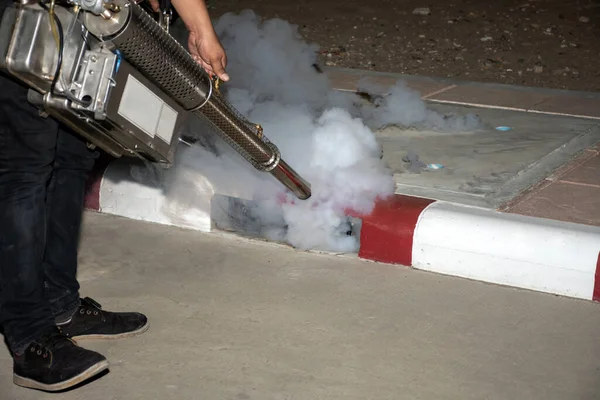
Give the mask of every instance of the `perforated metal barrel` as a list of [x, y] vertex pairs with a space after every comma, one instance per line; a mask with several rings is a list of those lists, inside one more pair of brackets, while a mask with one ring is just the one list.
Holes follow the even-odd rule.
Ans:
[[[224, 140], [257, 169], [269, 172], [303, 200], [311, 196], [310, 187], [287, 163], [280, 164], [280, 154], [278, 148], [259, 132], [255, 126], [246, 120], [218, 93], [212, 90], [210, 77], [188, 52], [139, 6], [133, 2], [128, 1], [127, 20], [119, 23], [121, 27], [110, 38], [126, 60], [187, 110], [194, 113], [210, 123]], [[286, 170], [285, 174], [280, 173], [282, 168]]]
[[117, 34], [108, 38], [114, 43], [125, 59], [133, 65], [149, 79], [175, 100], [186, 110], [192, 110], [198, 108], [204, 103], [210, 92], [210, 80], [205, 71], [197, 64], [186, 50], [157, 24], [141, 7], [132, 2], [128, 2], [128, 9], [122, 12], [128, 12], [128, 20]]

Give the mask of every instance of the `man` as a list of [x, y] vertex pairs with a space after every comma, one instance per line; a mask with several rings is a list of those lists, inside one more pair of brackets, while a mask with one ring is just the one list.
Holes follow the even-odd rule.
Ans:
[[[98, 154], [87, 148], [85, 141], [53, 120], [40, 117], [37, 110], [27, 102], [27, 88], [6, 76], [0, 74], [0, 324], [14, 360], [14, 381], [17, 385], [49, 391], [64, 390], [89, 379], [107, 368], [109, 363], [104, 356], [78, 346], [72, 339], [95, 338], [122, 338], [143, 333], [148, 329], [147, 317], [138, 313], [115, 313], [102, 310], [99, 304], [88, 298], [80, 299], [77, 278], [77, 254], [86, 180]], [[174, 6], [190, 32], [188, 46], [191, 54], [209, 73], [227, 81], [225, 52], [213, 28], [204, 0], [171, 0]], [[0, 0], [0, 14], [11, 4], [11, 0]], [[157, 9], [157, 0], [152, 0], [153, 9]]]

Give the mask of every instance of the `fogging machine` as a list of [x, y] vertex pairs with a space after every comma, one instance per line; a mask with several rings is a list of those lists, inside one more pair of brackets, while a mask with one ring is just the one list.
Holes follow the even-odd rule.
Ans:
[[271, 174], [301, 200], [311, 196], [310, 186], [281, 157], [279, 149], [264, 135], [261, 126], [246, 120], [221, 94], [217, 83], [168, 32], [168, 22], [157, 21], [134, 0], [53, 0], [49, 2], [21, 0], [6, 8], [0, 24], [0, 69], [29, 86], [28, 101], [40, 108], [41, 113], [54, 117], [85, 138], [91, 147], [98, 147], [115, 157], [127, 156], [136, 157], [168, 167], [173, 163], [186, 119], [193, 114], [209, 123], [217, 134], [255, 168]]

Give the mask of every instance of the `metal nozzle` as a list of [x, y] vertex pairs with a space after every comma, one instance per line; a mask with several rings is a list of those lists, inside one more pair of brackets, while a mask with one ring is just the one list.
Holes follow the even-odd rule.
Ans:
[[282, 159], [273, 170], [269, 171], [273, 176], [293, 192], [295, 196], [302, 200], [305, 200], [311, 197], [311, 189], [309, 184], [301, 177], [284, 161]]

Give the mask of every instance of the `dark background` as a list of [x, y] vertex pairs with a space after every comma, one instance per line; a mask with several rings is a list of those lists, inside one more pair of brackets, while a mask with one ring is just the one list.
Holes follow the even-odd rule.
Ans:
[[[207, 0], [211, 15], [214, 19], [225, 13], [251, 9], [264, 18], [279, 17], [299, 26], [301, 34], [309, 41], [318, 43], [323, 51], [320, 55], [323, 65], [428, 76], [447, 77], [465, 80], [600, 92], [600, 0], [428, 0], [424, 1], [360, 0]], [[429, 7], [431, 14], [425, 16], [412, 14], [416, 7]]]

